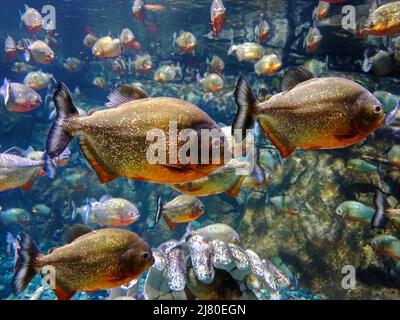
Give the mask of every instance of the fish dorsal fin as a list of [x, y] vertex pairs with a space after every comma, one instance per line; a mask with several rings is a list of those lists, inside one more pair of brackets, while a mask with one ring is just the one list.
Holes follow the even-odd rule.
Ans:
[[93, 231], [94, 231], [91, 227], [81, 224], [77, 223], [67, 227], [64, 231], [63, 234], [63, 241], [66, 245], [72, 242], [76, 239], [84, 235]]
[[135, 87], [127, 85], [122, 85], [117, 88], [117, 89], [110, 93], [108, 97], [109, 101], [105, 105], [110, 108], [115, 108], [123, 104], [136, 100], [144, 99], [149, 97], [147, 93], [143, 90], [137, 87]]
[[15, 155], [17, 156], [24, 157], [25, 155], [25, 151], [22, 149], [18, 147], [12, 147], [3, 152], [5, 154]]
[[282, 82], [282, 91], [286, 91], [290, 90], [300, 83], [304, 82], [311, 79], [315, 78], [315, 77], [312, 73], [302, 66], [300, 66], [287, 70], [284, 76]]
[[108, 195], [104, 195], [99, 199], [99, 203], [100, 202], [102, 203], [107, 201], [113, 198], [111, 195], [107, 194]]

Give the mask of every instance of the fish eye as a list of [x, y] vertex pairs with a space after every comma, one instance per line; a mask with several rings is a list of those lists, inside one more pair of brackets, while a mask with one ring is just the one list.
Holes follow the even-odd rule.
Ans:
[[373, 106], [372, 110], [374, 114], [380, 114], [382, 111], [382, 107], [378, 105], [374, 105], [376, 106]]
[[149, 260], [151, 256], [149, 252], [144, 252], [142, 256], [142, 257], [144, 261], [148, 261]]

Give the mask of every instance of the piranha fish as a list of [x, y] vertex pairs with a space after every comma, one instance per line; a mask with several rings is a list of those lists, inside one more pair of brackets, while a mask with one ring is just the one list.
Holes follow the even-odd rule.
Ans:
[[219, 36], [225, 23], [225, 15], [226, 9], [224, 5], [222, 0], [213, 0], [213, 1], [210, 8], [211, 19], [212, 33], [215, 38]]
[[374, 208], [368, 206], [362, 203], [355, 201], [345, 201], [339, 205], [336, 209], [336, 213], [340, 216], [345, 220], [349, 222], [366, 223], [371, 223], [375, 211]]
[[112, 62], [111, 66], [112, 70], [116, 75], [121, 76], [125, 74], [127, 70], [128, 67], [124, 59], [120, 57], [119, 57]]
[[14, 208], [3, 211], [2, 209], [0, 212], [0, 222], [5, 225], [18, 224], [23, 224], [27, 223], [31, 221], [31, 215], [25, 209], [17, 208]]
[[400, 1], [395, 1], [380, 6], [376, 8], [376, 5], [372, 7], [371, 12], [367, 21], [367, 25], [359, 32], [363, 36], [369, 35], [380, 36], [394, 36], [400, 33]]
[[116, 287], [136, 279], [144, 272], [153, 265], [154, 259], [150, 247], [136, 234], [128, 230], [111, 228], [107, 228], [90, 232], [77, 238], [70, 243], [55, 249], [46, 255], [41, 253], [35, 243], [28, 235], [24, 234], [20, 237], [14, 275], [12, 283], [13, 292], [17, 294], [22, 292], [37, 273], [45, 266], [53, 267], [56, 275], [56, 284], [55, 293], [59, 300], [67, 300], [73, 297], [77, 291], [85, 291], [89, 292]]
[[108, 87], [108, 84], [106, 80], [102, 77], [95, 77], [92, 82], [95, 87], [102, 89], [104, 89]]
[[31, 60], [31, 56], [38, 64], [43, 64], [45, 65], [50, 63], [55, 59], [55, 55], [52, 49], [44, 42], [40, 40], [37, 40], [29, 44], [29, 41], [24, 41], [24, 53], [25, 61], [28, 62]]
[[236, 45], [231, 45], [231, 46], [228, 51], [228, 55], [230, 55], [235, 54], [235, 55], [238, 60], [238, 61], [242, 61], [255, 62], [261, 59], [265, 52], [264, 48], [260, 45], [256, 43], [251, 42], [247, 42], [242, 44]]
[[210, 73], [214, 73], [219, 75], [223, 75], [224, 73], [225, 64], [224, 62], [219, 56], [215, 55], [214, 55], [211, 60], [211, 61], [207, 58], [206, 62], [208, 66], [208, 70]]
[[390, 53], [384, 50], [381, 50], [372, 57], [368, 57], [368, 49], [366, 49], [364, 53], [364, 60], [362, 65], [362, 69], [364, 72], [368, 72], [372, 70], [376, 76], [384, 76], [388, 75], [393, 72], [395, 67]]
[[165, 65], [160, 67], [156, 70], [154, 74], [153, 79], [159, 83], [171, 82], [174, 81], [178, 80], [178, 78], [182, 76], [182, 71], [179, 64], [177, 66], [173, 65]]
[[143, 74], [147, 73], [151, 71], [153, 67], [153, 63], [150, 55], [149, 54], [146, 54], [142, 55], [138, 55], [135, 59], [132, 64], [132, 71], [133, 71], [139, 74]]
[[35, 91], [31, 88], [23, 84], [12, 82], [5, 78], [3, 85], [0, 89], [0, 94], [3, 98], [4, 104], [7, 110], [11, 112], [29, 112], [39, 107], [42, 103], [42, 99], [40, 95]]
[[157, 202], [158, 204], [157, 213], [155, 217], [155, 224], [158, 223], [162, 215], [170, 230], [173, 230], [176, 224], [190, 222], [195, 220], [199, 218], [204, 212], [204, 206], [202, 202], [197, 198], [193, 196], [185, 195], [180, 195], [171, 201], [163, 205], [161, 202], [161, 198], [159, 198]]
[[48, 73], [43, 72], [39, 70], [40, 71], [36, 71], [28, 73], [25, 77], [23, 82], [24, 84], [32, 89], [37, 90], [41, 90], [45, 88], [50, 88], [51, 86], [51, 82], [53, 81], [55, 82], [53, 75]]
[[[28, 158], [22, 157], [12, 153], [7, 153], [7, 151], [4, 153], [0, 153], [0, 191], [15, 189], [21, 187], [24, 191], [29, 191], [34, 183], [39, 174], [45, 165], [45, 160], [32, 160]], [[49, 167], [49, 169], [53, 169], [53, 167]]]
[[[204, 112], [196, 106], [182, 100], [164, 97], [150, 98], [143, 90], [129, 86], [121, 86], [109, 95], [109, 102], [105, 105], [111, 109], [100, 110], [86, 117], [81, 117], [73, 102], [68, 88], [63, 84], [59, 82], [54, 95], [54, 101], [57, 111], [57, 116], [49, 133], [46, 148], [49, 158], [55, 158], [64, 150], [75, 135], [81, 136], [79, 142], [83, 153], [103, 183], [111, 181], [120, 176], [157, 183], [171, 184], [192, 181], [206, 176], [224, 165], [225, 152], [224, 147], [226, 138], [219, 126]], [[198, 164], [188, 159], [177, 158], [179, 151], [169, 147], [163, 143], [154, 144], [154, 137], [149, 142], [148, 135], [149, 131], [155, 128], [160, 129], [156, 132], [168, 139], [173, 139], [169, 135], [171, 121], [176, 121], [178, 136], [180, 131], [186, 129], [198, 137], [199, 142], [195, 149], [196, 154], [201, 154], [203, 150], [209, 150], [207, 164], [202, 163]], [[160, 155], [160, 147], [166, 151], [165, 155], [171, 153], [169, 160], [157, 159], [156, 154]], [[206, 129], [215, 133], [204, 138], [200, 133]]]
[[186, 239], [196, 235], [199, 235], [203, 237], [205, 241], [219, 240], [228, 243], [238, 243], [240, 240], [240, 236], [233, 228], [226, 224], [220, 223], [211, 224], [199, 229], [191, 230], [191, 224], [188, 225], [186, 232], [183, 239]]
[[93, 45], [92, 52], [95, 57], [100, 58], [116, 58], [120, 56], [122, 51], [121, 43], [119, 39], [114, 39], [110, 36], [106, 36], [97, 40], [95, 44]]
[[12, 37], [8, 35], [5, 42], [5, 53], [8, 60], [11, 61], [15, 60], [17, 57], [17, 45], [15, 41]]
[[255, 36], [255, 40], [260, 44], [261, 44], [265, 43], [268, 38], [270, 34], [271, 28], [267, 21], [266, 20], [262, 20], [255, 28], [254, 32]]
[[98, 39], [93, 33], [89, 33], [84, 37], [83, 41], [83, 45], [88, 48], [92, 48]]
[[182, 32], [178, 37], [175, 31], [174, 35], [174, 39], [173, 43], [177, 45], [178, 49], [183, 53], [192, 53], [194, 50], [196, 46], [196, 42], [197, 42], [196, 38], [192, 33], [188, 32]]
[[67, 57], [63, 63], [63, 68], [68, 72], [79, 72], [82, 68], [84, 64], [84, 62], [77, 58], [73, 57]]
[[36, 204], [32, 209], [32, 213], [37, 216], [44, 217], [50, 217], [52, 211], [51, 208], [50, 208], [44, 204]]
[[382, 255], [390, 257], [396, 260], [400, 260], [400, 240], [397, 238], [393, 236], [389, 235], [378, 235], [371, 240], [371, 243], [375, 250]]
[[11, 68], [11, 71], [18, 73], [27, 73], [33, 71], [37, 70], [36, 69], [35, 67], [25, 63], [26, 62], [15, 62]]
[[29, 6], [25, 5], [25, 10], [24, 14], [20, 13], [21, 17], [21, 21], [26, 27], [27, 31], [31, 33], [35, 33], [39, 31], [42, 27], [42, 21], [43, 19], [41, 15], [36, 9], [28, 7]]
[[270, 75], [275, 73], [280, 70], [282, 66], [282, 62], [279, 57], [275, 54], [264, 55], [258, 62], [256, 62], [254, 66], [254, 70], [257, 76], [261, 76]]
[[[114, 198], [108, 195], [104, 195], [106, 196], [101, 197], [99, 201], [87, 200], [87, 209], [85, 217], [85, 222], [94, 221], [101, 226], [110, 226], [115, 227], [126, 226], [131, 224], [137, 221], [140, 217], [139, 211], [134, 204], [129, 201], [125, 199], [119, 198]], [[74, 211], [72, 214], [72, 219], [76, 218]]]
[[145, 10], [144, 3], [142, 0], [134, 0], [133, 6], [132, 7], [132, 11], [133, 15], [138, 21], [143, 22], [145, 18], [145, 15], [144, 8]]
[[318, 21], [324, 20], [323, 19], [327, 16], [329, 12], [330, 6], [329, 2], [323, 1], [319, 1], [318, 5], [317, 6], [314, 10], [313, 13], [313, 17]]
[[123, 29], [120, 35], [120, 42], [124, 49], [128, 49], [129, 48], [133, 45], [135, 38], [134, 34], [133, 33], [129, 28], [124, 28], [126, 29]]
[[263, 103], [259, 103], [255, 97], [249, 84], [241, 77], [238, 81], [235, 92], [235, 98], [239, 111], [234, 121], [233, 130], [238, 133], [235, 128], [249, 128], [258, 118], [260, 127], [270, 140], [279, 150], [282, 157], [286, 158], [290, 156], [296, 148], [309, 149], [332, 149], [350, 146], [364, 139], [383, 124], [385, 117], [382, 105], [370, 92], [360, 85], [348, 79], [337, 77], [316, 78], [307, 70], [303, 67], [297, 67], [286, 72], [282, 84], [283, 92], [275, 95]]
[[224, 87], [224, 81], [220, 75], [216, 74], [209, 74], [204, 77], [205, 78], [200, 78], [200, 76], [198, 76], [198, 82], [202, 85], [203, 89], [204, 92], [208, 92], [217, 93], [222, 91]]
[[305, 47], [307, 53], [311, 53], [315, 52], [318, 48], [323, 38], [321, 33], [317, 27], [313, 26], [309, 30], [304, 40], [304, 49]]

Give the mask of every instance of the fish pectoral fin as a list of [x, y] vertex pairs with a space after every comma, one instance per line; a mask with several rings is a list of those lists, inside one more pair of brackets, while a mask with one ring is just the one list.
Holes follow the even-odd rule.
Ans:
[[281, 88], [282, 86], [282, 91], [288, 91], [290, 90], [300, 83], [304, 82], [311, 79], [315, 78], [315, 76], [303, 66], [300, 66], [287, 70], [283, 78]]
[[172, 231], [175, 227], [176, 224], [171, 221], [168, 216], [164, 213], [163, 212], [163, 217], [170, 231]]
[[34, 177], [31, 177], [29, 181], [20, 187], [23, 189], [23, 190], [27, 192], [31, 190], [36, 179], [36, 176], [32, 176]]
[[85, 157], [92, 167], [98, 176], [101, 182], [102, 183], [106, 183], [111, 181], [117, 178], [118, 176], [114, 174], [109, 172], [104, 168], [105, 166], [99, 163], [99, 159], [96, 154], [92, 147], [90, 146], [84, 138], [79, 139], [79, 141], [81, 148], [81, 149]]
[[76, 293], [76, 291], [65, 291], [59, 287], [57, 285], [55, 289], [54, 288], [55, 296], [56, 294], [58, 300], [70, 300]]
[[227, 191], [226, 190], [226, 194], [232, 197], [237, 197], [240, 191], [241, 186], [245, 178], [245, 176], [240, 176], [239, 178], [233, 186], [232, 188]]
[[149, 97], [147, 93], [141, 89], [140, 88], [128, 85], [121, 85], [108, 96], [109, 101], [105, 105], [110, 108], [115, 108], [126, 103], [136, 100], [145, 99]]
[[273, 145], [277, 147], [279, 151], [282, 158], [287, 158], [295, 151], [296, 147], [287, 141], [277, 133], [276, 133], [269, 129], [267, 125], [263, 124], [260, 121], [260, 125], [263, 130], [266, 134]]

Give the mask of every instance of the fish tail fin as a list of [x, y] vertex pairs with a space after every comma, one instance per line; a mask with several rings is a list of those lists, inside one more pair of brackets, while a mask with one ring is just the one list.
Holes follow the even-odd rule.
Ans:
[[44, 170], [46, 174], [50, 179], [54, 179], [54, 178], [56, 174], [56, 165], [54, 160], [50, 158], [46, 151], [45, 151], [42, 159], [44, 162]]
[[77, 215], [77, 212], [75, 203], [72, 199], [71, 204], [72, 211], [71, 216], [71, 220], [74, 221]]
[[4, 78], [3, 84], [1, 88], [0, 89], [0, 95], [4, 96], [3, 97], [4, 103], [5, 106], [9, 100], [10, 94], [10, 81], [6, 78]]
[[264, 169], [261, 166], [259, 160], [259, 151], [257, 147], [255, 145], [254, 147], [254, 152], [253, 156], [254, 158], [253, 162], [254, 162], [253, 170], [251, 174], [252, 177], [257, 186], [261, 186], [265, 185], [266, 181], [266, 177]]
[[72, 135], [65, 130], [65, 123], [71, 118], [80, 115], [78, 111], [72, 100], [71, 95], [68, 89], [65, 84], [59, 82], [53, 97], [54, 102], [57, 113], [53, 124], [49, 132], [46, 147], [46, 151], [50, 158], [54, 158], [63, 152], [66, 148], [72, 139]]
[[240, 77], [236, 85], [235, 92], [234, 90], [235, 101], [238, 107], [238, 110], [233, 123], [232, 128], [232, 134], [235, 138], [236, 142], [241, 142], [246, 136], [246, 131], [252, 128], [254, 124], [254, 119], [256, 115], [256, 107], [258, 102], [250, 86], [246, 80], [242, 77]]
[[92, 204], [89, 198], [87, 198], [87, 206], [85, 214], [85, 218], [84, 220], [85, 224], [88, 224], [89, 223], [92, 216], [93, 215]]
[[28, 235], [23, 233], [18, 240], [18, 247], [16, 254], [16, 261], [14, 271], [14, 275], [12, 281], [12, 287], [14, 294], [18, 294], [22, 292], [27, 286], [36, 274], [38, 272], [37, 263], [37, 258], [40, 252], [36, 244]]
[[160, 220], [163, 209], [162, 199], [161, 196], [158, 196], [157, 201], [157, 208], [154, 222], [155, 226], [159, 221]]

